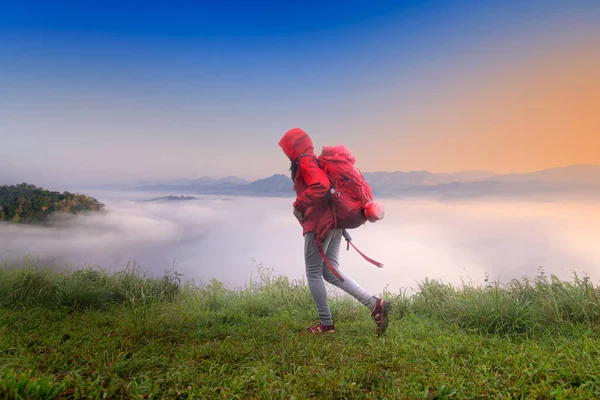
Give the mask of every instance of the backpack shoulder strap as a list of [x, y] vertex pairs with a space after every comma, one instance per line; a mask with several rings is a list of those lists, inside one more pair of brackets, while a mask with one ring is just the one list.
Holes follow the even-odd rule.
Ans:
[[295, 162], [296, 168], [296, 175], [299, 171], [299, 166], [301, 158], [306, 157], [310, 157], [314, 159], [317, 163], [317, 164], [320, 168], [320, 163], [318, 159], [315, 155], [309, 154], [304, 153], [304, 154], [299, 155]]
[[309, 154], [306, 153], [299, 155], [296, 161], [296, 162], [298, 166], [302, 157], [313, 157], [318, 163], [318, 160], [316, 156]]

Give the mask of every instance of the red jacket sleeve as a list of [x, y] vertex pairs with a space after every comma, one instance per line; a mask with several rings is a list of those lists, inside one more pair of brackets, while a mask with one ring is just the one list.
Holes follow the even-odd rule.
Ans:
[[293, 205], [297, 209], [304, 213], [306, 209], [318, 203], [322, 202], [330, 188], [330, 182], [327, 176], [312, 157], [301, 157], [299, 165], [299, 170], [305, 183], [308, 187], [303, 193], [299, 195]]

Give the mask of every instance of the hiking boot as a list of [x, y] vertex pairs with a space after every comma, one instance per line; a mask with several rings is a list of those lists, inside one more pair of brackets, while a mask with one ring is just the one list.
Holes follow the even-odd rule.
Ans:
[[390, 301], [379, 298], [376, 297], [376, 304], [371, 314], [377, 326], [377, 332], [376, 330], [378, 336], [384, 333], [387, 328], [388, 324], [388, 315], [391, 308], [391, 304]]
[[335, 329], [334, 325], [324, 325], [319, 322], [318, 322], [307, 328], [306, 332], [311, 333], [318, 333], [327, 332], [334, 333]]

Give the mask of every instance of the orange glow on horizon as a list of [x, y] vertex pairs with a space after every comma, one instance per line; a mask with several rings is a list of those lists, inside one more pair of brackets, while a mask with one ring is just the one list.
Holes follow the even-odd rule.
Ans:
[[424, 107], [408, 121], [396, 121], [394, 130], [415, 132], [411, 139], [395, 139], [398, 143], [395, 150], [388, 150], [384, 158], [374, 162], [376, 168], [389, 170], [426, 169], [436, 172], [483, 169], [500, 173], [533, 171], [546, 168], [576, 164], [600, 164], [600, 40], [594, 40], [584, 46], [565, 46], [561, 49], [538, 54], [520, 62], [514, 61], [512, 68], [491, 68], [483, 78], [474, 78], [442, 99], [435, 99], [436, 105]]

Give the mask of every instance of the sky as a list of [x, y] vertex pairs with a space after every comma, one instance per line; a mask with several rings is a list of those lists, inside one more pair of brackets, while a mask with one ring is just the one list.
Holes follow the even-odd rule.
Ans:
[[0, 182], [76, 182], [236, 176], [252, 180], [287, 171], [288, 162], [276, 143], [288, 128], [301, 127], [311, 135], [317, 149], [325, 145], [345, 143], [355, 154], [362, 171], [428, 170], [434, 172], [488, 170], [500, 173], [529, 171], [574, 164], [600, 164], [600, 25], [600, 1], [402, 1], [254, 2], [66, 1], [0, 1]]

